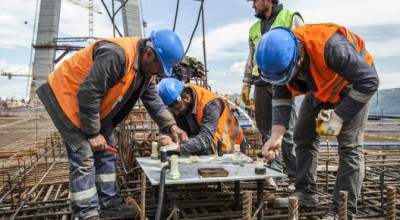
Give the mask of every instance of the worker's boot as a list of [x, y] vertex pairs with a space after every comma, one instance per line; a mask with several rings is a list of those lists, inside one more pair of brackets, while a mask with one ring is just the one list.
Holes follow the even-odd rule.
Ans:
[[[299, 207], [305, 207], [310, 208], [317, 207], [319, 204], [319, 202], [317, 194], [307, 193], [300, 191], [295, 191], [289, 196], [297, 197], [298, 199], [298, 203]], [[286, 208], [289, 206], [289, 202], [288, 197], [284, 198], [276, 198], [274, 202], [274, 208], [278, 209], [281, 208]]]
[[101, 207], [99, 213], [100, 218], [119, 217], [127, 217], [132, 216], [132, 218], [135, 214], [135, 212], [132, 206], [124, 205], [126, 204], [121, 203], [121, 204], [109, 207]]
[[295, 183], [293, 182], [289, 182], [289, 184], [287, 188], [287, 192], [289, 193], [293, 193], [296, 189], [295, 187]]
[[339, 216], [338, 211], [337, 209], [331, 209], [327, 211], [324, 215], [321, 220], [339, 220]]
[[99, 220], [99, 217], [97, 216], [93, 216], [89, 217], [84, 219], [85, 220]]
[[[339, 220], [339, 211], [337, 207], [333, 206], [326, 212], [325, 212], [321, 220]], [[351, 208], [348, 208], [347, 215], [347, 219], [351, 220], [352, 219], [357, 219], [357, 211]]]

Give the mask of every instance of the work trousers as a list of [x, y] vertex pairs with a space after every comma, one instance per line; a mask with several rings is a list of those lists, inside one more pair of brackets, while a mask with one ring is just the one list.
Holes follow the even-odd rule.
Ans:
[[[339, 199], [339, 191], [348, 191], [348, 207], [351, 212], [357, 213], [357, 201], [361, 191], [362, 182], [364, 177], [364, 164], [363, 141], [364, 131], [368, 116], [369, 104], [368, 102], [365, 107], [361, 110], [353, 120], [343, 123], [343, 127], [337, 137], [338, 145], [339, 164], [337, 172], [337, 176], [333, 193], [333, 206], [337, 208]], [[297, 160], [296, 190], [302, 191], [306, 193], [317, 193], [316, 183], [320, 138], [316, 131], [316, 125], [315, 120], [321, 109], [334, 109], [333, 105], [329, 103], [323, 103], [311, 109], [308, 103], [313, 103], [309, 100], [315, 97], [307, 95], [303, 101], [300, 108], [297, 122], [294, 131], [294, 141], [297, 146], [296, 150]]]
[[[81, 144], [75, 152], [68, 142], [69, 141], [65, 141], [69, 162], [69, 182], [72, 208], [74, 215], [80, 219], [98, 215], [98, 209], [100, 208], [113, 206], [122, 203], [122, 200], [118, 193], [118, 188], [116, 180], [116, 165], [115, 167], [116, 158], [115, 154], [106, 150], [101, 152], [93, 152], [88, 142], [77, 131], [76, 138], [81, 138], [82, 140]], [[112, 140], [108, 139], [107, 141], [110, 146], [115, 146]], [[69, 133], [69, 137], [74, 136]]]
[[[255, 86], [254, 94], [255, 108], [255, 118], [257, 127], [261, 134], [262, 138], [263, 144], [270, 138], [272, 123], [272, 87], [269, 83], [268, 85], [263, 85]], [[297, 117], [294, 104], [293, 102], [291, 116], [289, 127], [286, 131], [281, 148], [283, 160], [286, 166], [286, 171], [288, 176], [290, 180], [294, 181], [296, 174], [296, 161], [295, 146], [293, 140], [293, 130]], [[275, 160], [270, 163], [271, 168], [282, 172], [281, 155], [278, 155]]]

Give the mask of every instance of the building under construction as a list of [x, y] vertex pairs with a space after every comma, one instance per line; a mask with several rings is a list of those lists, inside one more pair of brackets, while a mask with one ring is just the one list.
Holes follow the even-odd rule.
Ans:
[[[161, 169], [157, 170], [156, 178], [153, 171], [146, 170], [147, 162], [157, 164], [161, 162], [159, 158], [149, 159], [155, 154], [151, 144], [158, 141], [159, 129], [147, 113], [143, 105], [138, 103], [127, 118], [122, 121], [115, 130], [115, 134], [118, 139], [117, 156], [119, 190], [126, 203], [134, 208], [135, 212], [127, 219], [171, 219], [319, 219], [330, 207], [339, 162], [336, 139], [327, 139], [321, 142], [317, 180], [318, 193], [320, 204], [317, 208], [309, 209], [299, 208], [296, 199], [291, 199], [289, 209], [274, 209], [273, 202], [275, 198], [286, 197], [289, 180], [284, 175], [269, 173], [256, 180], [249, 177], [246, 169], [253, 171], [257, 153], [261, 151], [262, 145], [261, 135], [253, 125], [248, 125], [245, 118], [240, 117], [248, 144], [246, 151], [249, 161], [238, 164], [230, 164], [225, 167], [229, 172], [225, 174], [217, 174], [222, 161], [208, 159], [206, 165], [215, 169], [210, 173], [193, 173], [191, 181], [178, 180], [174, 183], [167, 178]], [[68, 159], [63, 141], [43, 107], [38, 106], [28, 109], [20, 109], [0, 112], [0, 219], [74, 219], [71, 208], [68, 173]], [[368, 121], [364, 140], [366, 173], [358, 206], [359, 216], [352, 219], [400, 219], [399, 191], [400, 187], [400, 117], [373, 117]], [[47, 78], [49, 71], [63, 57], [55, 57], [55, 50], [71, 51], [81, 49], [62, 42], [74, 42], [87, 39], [61, 39], [57, 37], [61, 0], [42, 0], [40, 8], [34, 58], [32, 71], [33, 75], [32, 90]], [[138, 1], [119, 1], [123, 6], [124, 35], [141, 35], [141, 23], [138, 17]], [[347, 192], [341, 192], [339, 214], [341, 219], [347, 219]], [[207, 74], [205, 70], [203, 75], [193, 77], [191, 82], [207, 88]], [[181, 171], [197, 164], [187, 158], [182, 158], [178, 166]], [[88, 1], [88, 11], [96, 13], [92, 1]]]

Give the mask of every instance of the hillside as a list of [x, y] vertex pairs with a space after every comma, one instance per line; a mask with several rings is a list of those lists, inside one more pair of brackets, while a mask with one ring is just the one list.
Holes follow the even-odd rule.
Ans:
[[[400, 116], [400, 108], [396, 103], [400, 104], [400, 88], [392, 88], [394, 89], [389, 89], [379, 90], [373, 97], [371, 101], [370, 114], [371, 115], [375, 115], [396, 116]], [[296, 98], [296, 110], [298, 111], [299, 108], [302, 100], [303, 100], [303, 96], [301, 96]], [[240, 94], [236, 94], [230, 95], [232, 102], [237, 96], [240, 100]], [[242, 102], [240, 106], [240, 107], [244, 109], [244, 105]]]
[[400, 107], [396, 104], [400, 104], [400, 88], [393, 88], [395, 89], [391, 89], [379, 90], [377, 94], [375, 94], [371, 101], [371, 105], [370, 112], [371, 115], [383, 115], [396, 116], [400, 116]]

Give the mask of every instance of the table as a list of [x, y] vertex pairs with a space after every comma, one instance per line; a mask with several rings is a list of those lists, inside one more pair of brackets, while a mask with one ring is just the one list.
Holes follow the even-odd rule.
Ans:
[[[254, 171], [257, 163], [252, 163], [246, 162], [241, 165], [232, 164], [233, 154], [225, 154], [221, 157], [216, 158], [213, 156], [199, 156], [199, 162], [195, 163], [190, 163], [190, 158], [179, 158], [179, 165], [180, 179], [172, 180], [166, 178], [165, 185], [172, 185], [193, 184], [217, 182], [235, 181], [235, 207], [240, 207], [239, 201], [240, 187], [240, 180], [253, 180], [257, 181], [257, 208], [263, 203], [263, 192], [265, 179], [268, 177], [273, 178], [279, 178], [286, 177], [286, 175], [266, 167], [266, 173], [263, 175], [257, 175]], [[160, 174], [161, 168], [159, 159], [152, 159], [149, 157], [139, 157], [135, 159], [143, 170], [152, 185], [159, 185], [160, 181]], [[201, 177], [198, 173], [198, 168], [224, 168], [230, 173], [225, 177]], [[263, 219], [263, 208], [258, 214], [258, 219]]]

